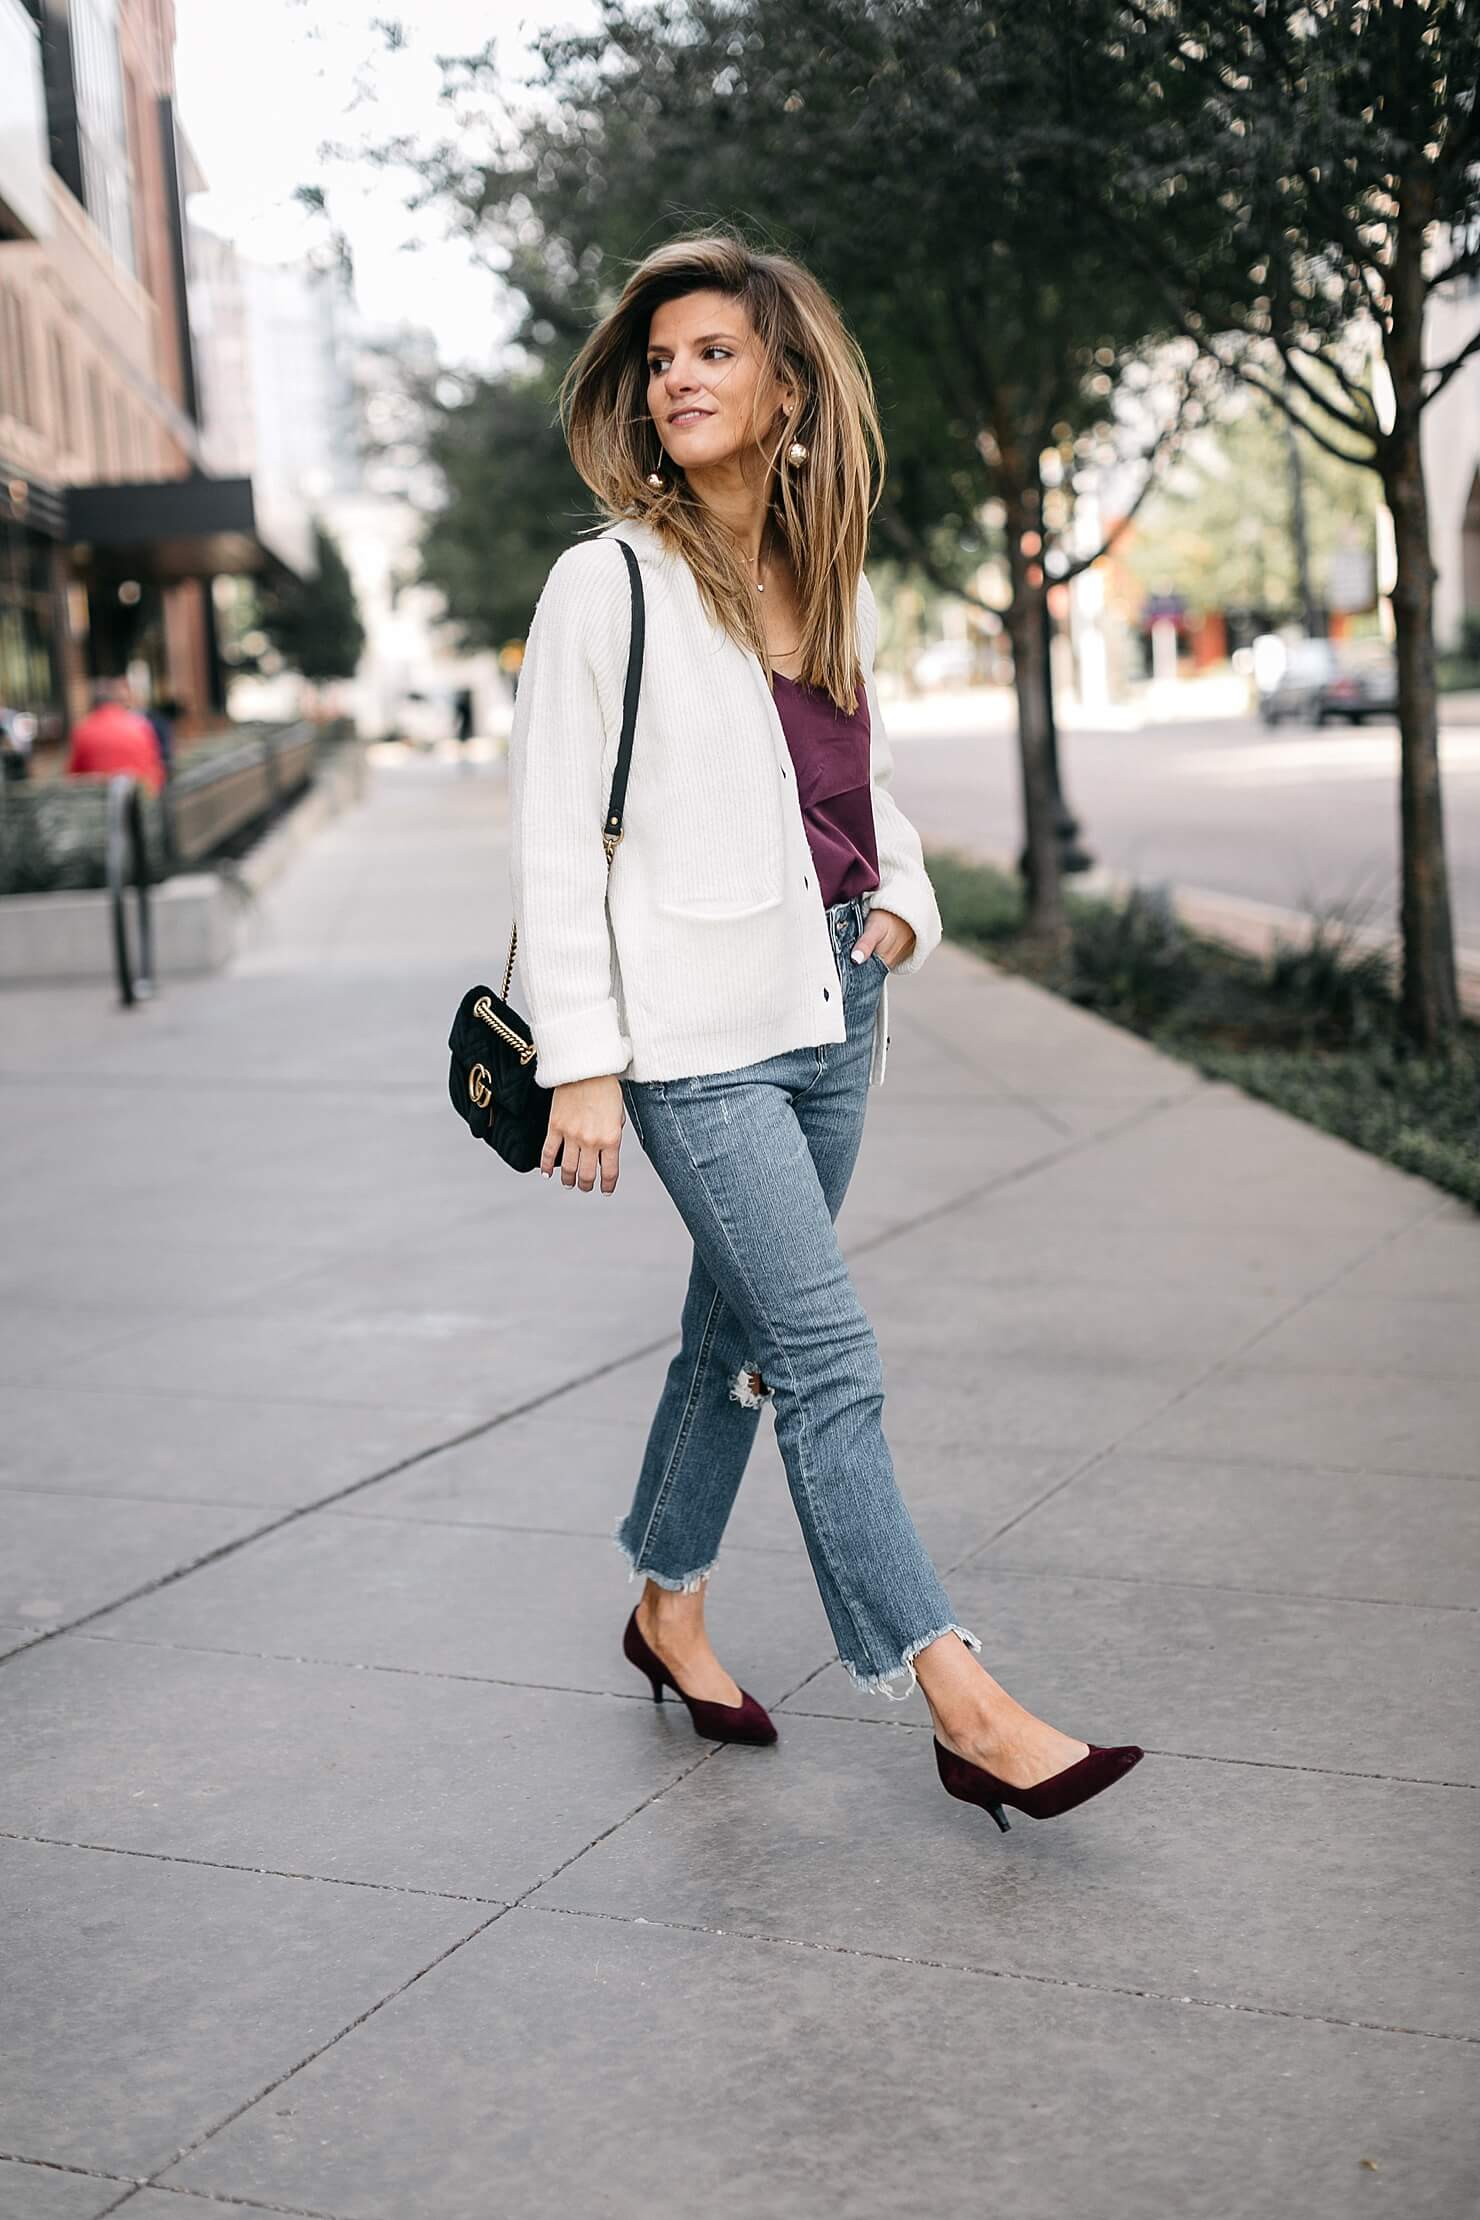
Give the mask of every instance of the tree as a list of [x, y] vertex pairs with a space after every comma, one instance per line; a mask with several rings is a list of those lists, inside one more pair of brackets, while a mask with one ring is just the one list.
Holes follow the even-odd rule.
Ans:
[[[1151, 496], [1121, 554], [1126, 567], [1151, 593], [1174, 587], [1194, 612], [1245, 610], [1272, 621], [1297, 619], [1308, 633], [1321, 630], [1322, 588], [1334, 554], [1349, 547], [1374, 552], [1376, 492], [1369, 473], [1339, 461], [1307, 439], [1272, 402], [1248, 393], [1238, 410], [1190, 441], [1177, 467]], [[1297, 518], [1286, 436], [1297, 447], [1300, 522]]]
[[259, 623], [286, 664], [314, 683], [352, 676], [358, 666], [365, 638], [353, 585], [337, 543], [317, 519], [313, 530], [318, 572], [306, 581], [280, 574], [259, 589]]
[[447, 489], [444, 504], [429, 519], [421, 540], [422, 574], [444, 597], [448, 618], [470, 646], [497, 649], [526, 633], [544, 576], [579, 527], [596, 519], [592, 498], [573, 468], [558, 425], [553, 380], [541, 373], [465, 380], [455, 398], [428, 396], [424, 449]]
[[[1480, 324], [1446, 361], [1428, 359], [1427, 312], [1435, 293], [1480, 275], [1480, 8], [1471, 0], [1125, 0], [1106, 11], [1099, 0], [1073, 0], [1078, 30], [1104, 57], [1098, 149], [1124, 152], [1117, 193], [1104, 201], [1106, 233], [1121, 240], [1199, 350], [1289, 411], [1317, 446], [1376, 471], [1393, 521], [1401, 767], [1403, 1011], [1406, 1030], [1418, 1046], [1436, 1048], [1458, 1025], [1458, 1005], [1440, 787], [1427, 494], [1420, 440], [1422, 411], [1480, 348]], [[1364, 358], [1374, 347], [1385, 373], [1386, 397], [1375, 391]], [[1265, 367], [1273, 347], [1284, 376]]]
[[599, 28], [589, 36], [544, 35], [534, 101], [476, 137], [467, 120], [482, 95], [497, 109], [499, 81], [492, 51], [443, 65], [455, 129], [434, 149], [387, 148], [386, 159], [412, 158], [418, 200], [440, 199], [485, 252], [497, 250], [526, 305], [518, 343], [558, 374], [611, 294], [624, 262], [654, 240], [719, 220], [803, 258], [840, 301], [876, 377], [890, 458], [879, 532], [938, 585], [974, 600], [970, 580], [988, 544], [983, 508], [1000, 502], [1011, 591], [1005, 619], [1014, 654], [1032, 924], [1048, 940], [1064, 937], [1045, 675], [1046, 587], [1092, 558], [1064, 547], [1069, 501], [1047, 499], [1042, 457], [1055, 449], [1071, 471], [1117, 432], [1121, 378], [1168, 315], [1157, 280], [1107, 263], [1087, 209], [1101, 182], [1084, 170], [1085, 117], [1096, 91], [1042, 0], [819, 0], [802, 11], [786, 0], [602, 0]]

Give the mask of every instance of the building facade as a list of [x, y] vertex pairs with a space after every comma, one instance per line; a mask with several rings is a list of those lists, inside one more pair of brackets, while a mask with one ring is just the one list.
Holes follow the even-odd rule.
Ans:
[[210, 467], [191, 327], [184, 201], [193, 161], [175, 113], [173, 0], [0, 0], [0, 707], [34, 713], [43, 739], [58, 738], [85, 702], [90, 678], [129, 674], [142, 694], [183, 704], [185, 733], [211, 721], [223, 704], [209, 581], [281, 559], [259, 531], [248, 474], [216, 475]]

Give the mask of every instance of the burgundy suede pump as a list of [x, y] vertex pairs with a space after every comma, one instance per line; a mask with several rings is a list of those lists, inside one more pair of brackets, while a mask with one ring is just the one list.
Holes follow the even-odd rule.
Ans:
[[1103, 1747], [1090, 1744], [1086, 1757], [1030, 1788], [1017, 1788], [949, 1750], [935, 1736], [934, 1740], [939, 1778], [949, 1794], [987, 1810], [1001, 1831], [1009, 1831], [1009, 1823], [1002, 1808], [1006, 1803], [1034, 1818], [1047, 1818], [1067, 1812], [1111, 1786], [1140, 1761], [1144, 1753], [1138, 1746]]
[[671, 1688], [687, 1707], [696, 1733], [706, 1739], [768, 1745], [778, 1740], [777, 1729], [765, 1709], [743, 1689], [741, 1705], [729, 1706], [688, 1696], [644, 1638], [638, 1626], [635, 1608], [623, 1635], [624, 1656], [650, 1679], [654, 1702], [662, 1702], [664, 1687]]

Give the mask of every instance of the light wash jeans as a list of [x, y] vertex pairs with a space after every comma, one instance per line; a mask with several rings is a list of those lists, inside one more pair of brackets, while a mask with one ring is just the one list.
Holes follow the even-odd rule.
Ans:
[[834, 1223], [857, 1157], [866, 1109], [874, 1016], [886, 966], [876, 954], [857, 966], [848, 954], [865, 921], [864, 904], [855, 897], [828, 909], [847, 1026], [845, 1042], [795, 1048], [725, 1072], [661, 1081], [620, 1081], [630, 1124], [692, 1235], [694, 1247], [678, 1353], [672, 1358], [648, 1436], [632, 1505], [615, 1532], [632, 1572], [670, 1590], [695, 1590], [711, 1574], [766, 1399], [773, 1400], [778, 1443], [822, 1600], [842, 1662], [857, 1686], [903, 1699], [916, 1684], [914, 1654], [949, 1631], [979, 1650], [977, 1638], [955, 1623], [945, 1591], [899, 1493], [881, 1418], [885, 1387], [876, 1340], [839, 1250]]

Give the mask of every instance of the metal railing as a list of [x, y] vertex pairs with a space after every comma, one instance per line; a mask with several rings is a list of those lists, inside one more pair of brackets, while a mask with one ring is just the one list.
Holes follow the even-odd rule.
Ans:
[[[140, 784], [134, 775], [120, 772], [109, 779], [107, 793], [106, 869], [116, 973], [121, 1003], [126, 1007], [153, 996], [155, 986], [153, 932], [150, 892], [151, 883]], [[128, 883], [131, 867], [137, 914], [136, 934], [131, 938], [128, 922]]]

